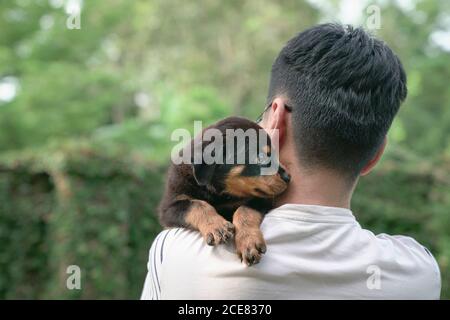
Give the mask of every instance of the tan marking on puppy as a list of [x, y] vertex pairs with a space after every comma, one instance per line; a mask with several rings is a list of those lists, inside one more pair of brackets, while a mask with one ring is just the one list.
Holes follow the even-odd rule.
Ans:
[[234, 236], [234, 228], [233, 224], [229, 222], [219, 215], [215, 209], [207, 202], [200, 200], [191, 200], [191, 206], [186, 215], [185, 221], [194, 229], [200, 232], [208, 245], [215, 245], [226, 242]]
[[233, 216], [233, 223], [235, 227], [235, 243], [238, 256], [249, 266], [250, 266], [259, 262], [262, 254], [266, 253], [266, 246], [260, 227], [263, 217], [261, 213], [245, 206], [240, 206], [235, 212]]
[[240, 175], [244, 169], [246, 167], [243, 165], [240, 165], [233, 167], [230, 171], [228, 175], [232, 177], [240, 176]]
[[270, 198], [280, 194], [287, 188], [287, 183], [283, 181], [279, 175], [251, 176], [240, 176], [237, 172], [242, 172], [243, 168], [234, 172], [233, 173], [234, 167], [228, 176], [225, 180], [225, 191], [230, 194], [239, 197], [249, 197]]
[[181, 195], [177, 195], [174, 199], [176, 201], [191, 200], [192, 200], [192, 198], [186, 195], [182, 194]]

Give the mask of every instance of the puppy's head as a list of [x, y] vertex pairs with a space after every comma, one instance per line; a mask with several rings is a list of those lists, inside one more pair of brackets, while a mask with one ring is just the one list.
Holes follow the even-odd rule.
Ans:
[[[197, 145], [197, 151], [193, 153], [197, 155], [197, 161], [193, 158], [193, 175], [198, 185], [205, 186], [219, 194], [225, 194], [240, 198], [271, 198], [281, 193], [286, 189], [290, 176], [279, 162], [276, 151], [268, 134], [256, 123], [240, 117], [231, 117], [220, 121], [204, 130], [201, 136], [195, 139], [192, 146]], [[203, 154], [199, 163], [198, 151]]]

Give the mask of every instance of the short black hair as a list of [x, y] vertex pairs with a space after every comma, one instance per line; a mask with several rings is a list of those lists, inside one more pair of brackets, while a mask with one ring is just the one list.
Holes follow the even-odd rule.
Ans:
[[380, 147], [401, 103], [407, 96], [406, 77], [401, 61], [386, 44], [370, 35], [361, 28], [354, 28], [350, 25], [330, 24], [320, 24], [300, 33], [289, 41], [279, 54], [272, 67], [268, 99], [269, 104], [276, 96], [284, 96], [293, 108], [292, 115], [292, 126], [298, 155], [306, 166], [325, 166], [355, 178]]

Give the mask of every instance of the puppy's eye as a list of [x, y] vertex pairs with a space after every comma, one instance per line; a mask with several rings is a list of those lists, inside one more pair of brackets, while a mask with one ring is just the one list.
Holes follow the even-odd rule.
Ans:
[[260, 165], [265, 165], [269, 163], [270, 161], [270, 156], [269, 156], [265, 153], [262, 152], [258, 154], [257, 163]]

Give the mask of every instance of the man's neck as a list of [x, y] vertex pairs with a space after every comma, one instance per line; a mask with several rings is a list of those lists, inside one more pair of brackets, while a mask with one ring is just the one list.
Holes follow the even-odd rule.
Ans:
[[307, 172], [298, 168], [289, 168], [289, 172], [291, 175], [291, 181], [287, 190], [275, 200], [275, 206], [277, 207], [287, 203], [298, 204], [319, 205], [333, 207], [340, 207], [350, 209], [350, 204], [354, 186], [349, 186], [349, 183], [345, 179], [327, 171]]

